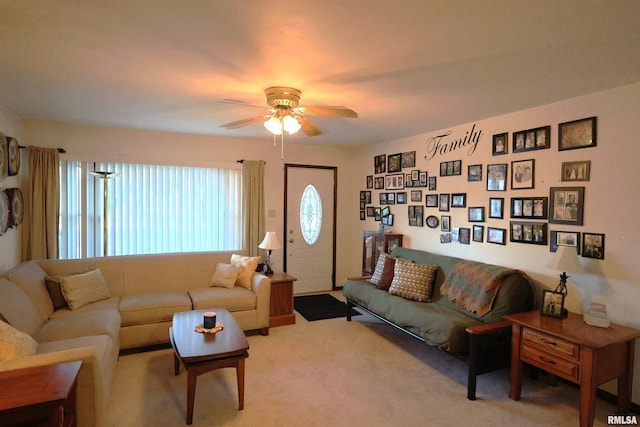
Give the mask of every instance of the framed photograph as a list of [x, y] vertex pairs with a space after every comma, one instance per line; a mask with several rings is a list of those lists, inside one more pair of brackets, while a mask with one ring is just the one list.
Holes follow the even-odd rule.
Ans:
[[406, 197], [407, 193], [405, 192], [397, 192], [396, 195], [396, 203], [399, 204], [405, 204], [407, 203], [407, 199]]
[[483, 222], [485, 221], [484, 212], [484, 207], [469, 207], [468, 210], [468, 221], [471, 222]]
[[471, 232], [470, 228], [460, 228], [459, 231], [459, 242], [462, 244], [470, 244], [470, 238]]
[[375, 208], [373, 207], [367, 207], [366, 212], [367, 213], [367, 217], [375, 217]]
[[385, 216], [383, 214], [382, 219], [382, 224], [385, 225], [392, 226], [393, 224], [394, 216], [393, 214], [389, 214]]
[[474, 242], [478, 242], [482, 243], [483, 242], [484, 234], [484, 226], [474, 225], [473, 226], [472, 239]]
[[504, 198], [490, 198], [489, 203], [489, 218], [495, 218], [502, 219], [504, 210]]
[[440, 176], [450, 176], [461, 175], [462, 165], [462, 160], [456, 160], [454, 161], [440, 162]]
[[422, 190], [411, 190], [411, 201], [414, 202], [422, 202]]
[[548, 219], [548, 197], [527, 197], [525, 198], [511, 198], [511, 218], [545, 219]]
[[493, 135], [493, 142], [492, 155], [494, 156], [508, 154], [508, 132]]
[[409, 226], [415, 226], [422, 227], [424, 224], [424, 206], [411, 206], [408, 208], [414, 208], [409, 210]]
[[450, 194], [440, 194], [439, 197], [439, 211], [449, 211], [450, 198]]
[[393, 154], [388, 156], [387, 159], [387, 169], [388, 173], [400, 172], [402, 169], [402, 162], [401, 164], [402, 153], [396, 153], [398, 154]]
[[390, 192], [388, 193], [387, 194], [387, 204], [390, 205], [395, 205], [395, 194], [394, 192]]
[[534, 188], [535, 160], [533, 159], [527, 159], [529, 160], [513, 161], [511, 163], [511, 172], [512, 170], [511, 185], [511, 189], [530, 189]]
[[386, 171], [386, 154], [381, 154], [383, 155], [378, 155], [374, 157], [374, 168], [375, 174], [385, 173]]
[[525, 243], [543, 245], [547, 245], [547, 224], [539, 222], [530, 222], [510, 221], [510, 241], [520, 243]]
[[583, 232], [582, 257], [600, 259], [604, 259], [605, 249], [605, 234], [597, 233], [591, 233]]
[[487, 228], [487, 243], [493, 243], [502, 245], [506, 245], [506, 229], [490, 227]]
[[466, 193], [455, 193], [451, 195], [451, 207], [454, 208], [462, 208], [466, 207]]
[[360, 201], [364, 201], [366, 196], [365, 195], [366, 191], [362, 190], [361, 192], [360, 190]]
[[468, 168], [468, 181], [471, 182], [475, 182], [482, 181], [482, 164], [478, 164], [474, 165], [469, 165]]
[[431, 191], [437, 191], [437, 181], [436, 176], [428, 176], [428, 190]]
[[439, 206], [438, 201], [438, 195], [436, 194], [427, 194], [426, 196], [425, 194], [426, 206], [427, 207], [437, 207]]
[[405, 188], [409, 187], [413, 187], [412, 173], [407, 173], [405, 176]]
[[563, 162], [562, 164], [561, 181], [590, 181], [590, 167], [591, 161], [587, 160], [583, 161]]
[[580, 254], [581, 246], [580, 233], [578, 232], [559, 231], [555, 230], [550, 230], [550, 252], [556, 252], [559, 246], [568, 246], [575, 247], [579, 256]]
[[362, 221], [366, 219], [365, 216], [366, 218], [365, 212], [366, 211], [362, 210], [360, 212], [360, 220], [362, 220]]
[[377, 221], [381, 221], [382, 216], [381, 215], [381, 208], [379, 207], [375, 207], [374, 210], [374, 220]]
[[445, 215], [441, 216], [441, 231], [444, 232], [450, 232], [451, 230], [450, 216], [448, 215]]
[[416, 151], [409, 151], [411, 152], [406, 152], [402, 153], [402, 168], [406, 168], [415, 167], [415, 165]]
[[429, 228], [435, 228], [438, 226], [439, 222], [439, 221], [437, 217], [433, 215], [429, 215], [426, 219], [425, 223], [426, 223]]
[[384, 189], [385, 183], [385, 178], [383, 177], [375, 177], [374, 180], [374, 189]]
[[441, 233], [440, 236], [440, 242], [443, 243], [451, 243], [452, 238], [451, 233], [447, 232], [448, 233]]
[[418, 185], [421, 187], [427, 187], [427, 172], [425, 171], [423, 171], [419, 173], [419, 178]]
[[491, 164], [487, 165], [487, 191], [506, 191], [507, 163], [503, 164]]
[[411, 180], [414, 181], [419, 181], [419, 175], [420, 171], [418, 170], [413, 170], [411, 173]]
[[550, 203], [549, 214], [549, 222], [557, 224], [583, 225], [584, 195], [585, 187], [551, 187], [549, 198]]
[[556, 292], [548, 290], [544, 290], [541, 308], [541, 314], [547, 316], [559, 318], [565, 317], [564, 306], [564, 293]]
[[596, 117], [582, 119], [558, 124], [558, 151], [591, 147], [595, 147], [597, 143], [597, 121]]
[[365, 210], [366, 208], [366, 204], [364, 200], [360, 200], [360, 210]]
[[397, 174], [385, 175], [385, 188], [388, 190], [398, 190], [404, 188], [404, 174], [401, 173]]
[[537, 128], [514, 132], [512, 138], [512, 152], [515, 153], [550, 148], [550, 126], [545, 126]]
[[379, 204], [382, 205], [386, 205], [387, 203], [387, 195], [388, 193], [381, 192], [380, 194], [379, 192]]
[[452, 242], [459, 242], [459, 232], [460, 228], [458, 227], [453, 227], [451, 228]]
[[365, 194], [365, 204], [371, 204], [372, 202], [372, 192], [370, 191], [366, 191]]
[[372, 189], [373, 187], [373, 175], [368, 175], [366, 178], [366, 188], [368, 189]]
[[381, 213], [382, 217], [388, 216], [390, 213], [390, 209], [387, 205], [387, 207], [382, 208]]

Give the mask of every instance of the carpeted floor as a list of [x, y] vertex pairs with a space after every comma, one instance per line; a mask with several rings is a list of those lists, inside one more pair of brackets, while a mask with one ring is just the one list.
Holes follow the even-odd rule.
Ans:
[[[268, 336], [249, 334], [250, 355], [246, 362], [245, 408], [239, 412], [235, 370], [221, 369], [201, 375], [197, 382], [193, 426], [330, 427], [354, 426], [391, 427], [525, 426], [578, 427], [579, 389], [561, 382], [555, 387], [547, 387], [544, 375], [537, 380], [525, 378], [523, 382], [522, 399], [518, 402], [508, 399], [509, 373], [504, 369], [478, 377], [478, 401], [466, 400], [466, 364], [405, 334], [367, 314], [355, 317], [351, 323], [340, 317], [311, 323], [296, 313], [296, 324], [271, 329]], [[109, 402], [105, 427], [135, 427], [184, 426], [186, 413], [186, 375], [183, 369], [174, 377], [172, 349], [149, 352], [122, 356], [118, 362]], [[607, 415], [615, 414], [615, 406], [598, 399], [594, 426], [606, 426]]]
[[[294, 309], [308, 321], [314, 321], [333, 318], [346, 317], [346, 307], [344, 302], [337, 299], [329, 293], [309, 295], [298, 296], [294, 297]], [[352, 317], [361, 314], [353, 309], [351, 309]]]

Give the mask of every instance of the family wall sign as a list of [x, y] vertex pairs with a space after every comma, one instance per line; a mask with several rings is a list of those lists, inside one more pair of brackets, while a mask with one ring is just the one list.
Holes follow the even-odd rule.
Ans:
[[430, 137], [426, 142], [427, 155], [424, 156], [425, 160], [430, 160], [439, 155], [444, 155], [459, 150], [467, 149], [468, 156], [473, 155], [483, 135], [483, 131], [480, 129], [476, 130], [476, 124], [473, 124], [472, 128], [466, 132], [463, 137], [454, 138], [456, 137], [449, 138], [454, 132], [450, 130], [437, 136]]

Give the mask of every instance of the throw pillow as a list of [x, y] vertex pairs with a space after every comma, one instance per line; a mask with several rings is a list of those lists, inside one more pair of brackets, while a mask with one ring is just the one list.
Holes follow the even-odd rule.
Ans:
[[374, 271], [370, 279], [369, 280], [370, 282], [377, 286], [379, 283], [384, 269], [384, 265], [388, 254], [382, 252], [379, 256], [375, 266]]
[[395, 263], [393, 279], [389, 289], [390, 294], [399, 296], [405, 298], [422, 302], [430, 302], [433, 289], [433, 284], [439, 267], [436, 265], [428, 265], [409, 262], [398, 258]]
[[61, 278], [61, 290], [71, 310], [75, 310], [91, 303], [110, 298], [111, 295], [107, 285], [99, 269], [97, 269], [86, 273], [68, 276]]
[[384, 290], [388, 290], [392, 282], [394, 274], [395, 259], [386, 253], [382, 253], [379, 257], [373, 274], [370, 279], [370, 282], [376, 285], [380, 289]]
[[3, 322], [0, 322], [0, 361], [5, 361], [22, 357], [33, 355], [36, 353], [37, 343], [32, 337], [27, 334], [16, 329], [7, 323]]
[[236, 285], [251, 289], [251, 280], [254, 273], [260, 260], [260, 257], [251, 257], [232, 254], [230, 264], [241, 268], [236, 281]]
[[218, 263], [212, 276], [210, 284], [211, 286], [218, 287], [232, 288], [235, 284], [239, 273], [240, 273], [241, 268], [233, 265], [222, 263]]
[[53, 304], [54, 310], [65, 309], [69, 309], [67, 302], [64, 297], [61, 290], [61, 281], [62, 277], [79, 274], [85, 273], [96, 269], [96, 266], [90, 266], [89, 268], [72, 273], [67, 274], [63, 274], [55, 276], [46, 275], [44, 279], [46, 287]]

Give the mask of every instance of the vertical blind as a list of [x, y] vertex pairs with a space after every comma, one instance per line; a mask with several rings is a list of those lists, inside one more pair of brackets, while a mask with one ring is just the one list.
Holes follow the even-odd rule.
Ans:
[[[116, 163], [93, 163], [64, 160], [61, 164], [61, 205], [59, 249], [61, 258], [76, 258], [109, 255], [147, 254], [173, 252], [239, 250], [242, 246], [241, 195], [241, 169], [183, 167]], [[92, 175], [89, 171], [103, 171], [114, 172], [111, 178], [106, 179]]]

